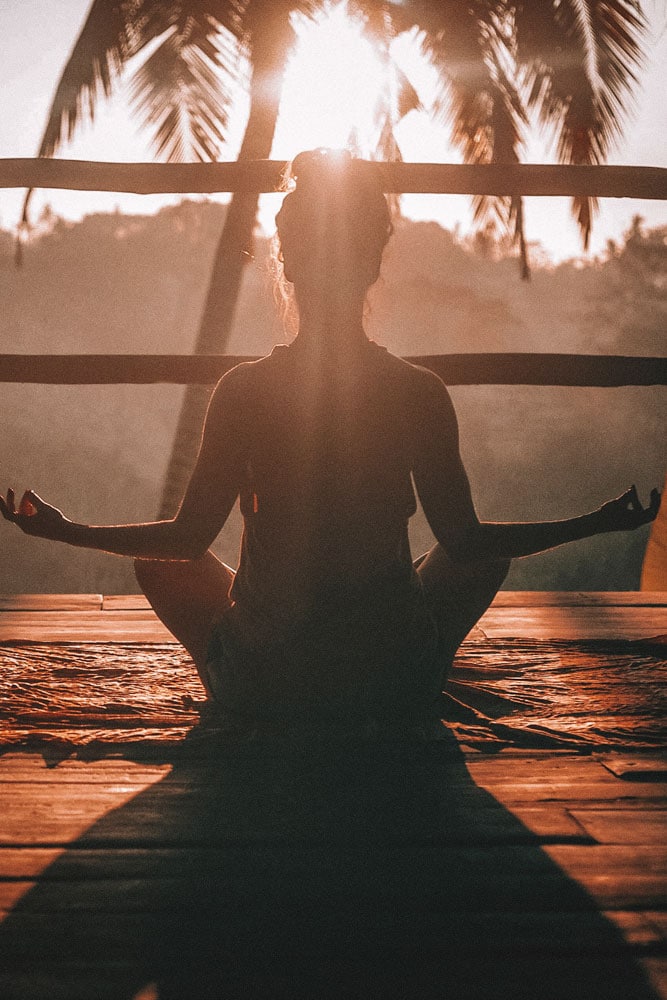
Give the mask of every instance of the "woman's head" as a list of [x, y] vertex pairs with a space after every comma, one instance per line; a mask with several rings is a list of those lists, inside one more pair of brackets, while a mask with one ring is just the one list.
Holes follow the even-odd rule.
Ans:
[[383, 251], [392, 231], [389, 208], [381, 187], [377, 170], [372, 163], [355, 159], [346, 151], [316, 150], [299, 154], [290, 165], [286, 180], [287, 193], [276, 219], [278, 243], [285, 278], [296, 285], [324, 295], [335, 288], [339, 293], [363, 294], [377, 280]]

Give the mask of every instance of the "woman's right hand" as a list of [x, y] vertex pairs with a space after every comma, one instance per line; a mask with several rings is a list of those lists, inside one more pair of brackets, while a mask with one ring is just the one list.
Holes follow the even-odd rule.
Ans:
[[45, 502], [37, 494], [30, 490], [25, 491], [17, 508], [13, 489], [9, 488], [6, 497], [0, 496], [0, 512], [5, 519], [15, 524], [26, 534], [49, 539], [60, 540], [62, 532], [62, 527], [66, 523], [66, 519], [61, 511]]
[[603, 504], [596, 513], [598, 520], [600, 532], [607, 532], [633, 530], [654, 520], [658, 513], [661, 501], [661, 493], [655, 488], [651, 491], [649, 505], [644, 508], [639, 499], [636, 487], [634, 484], [622, 495]]

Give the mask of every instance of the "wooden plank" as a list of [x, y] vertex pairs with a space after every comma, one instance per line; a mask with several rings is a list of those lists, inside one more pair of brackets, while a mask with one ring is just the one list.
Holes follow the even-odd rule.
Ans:
[[526, 609], [496, 608], [492, 606], [480, 619], [479, 626], [488, 638], [527, 638], [576, 640], [587, 639], [634, 639], [651, 638], [667, 634], [667, 608], [663, 607], [537, 607]]
[[661, 607], [667, 605], [667, 591], [619, 591], [597, 592], [582, 592], [583, 604], [598, 604], [608, 606], [630, 606], [634, 605], [643, 606], [656, 606]]
[[549, 800], [566, 803], [570, 806], [574, 803], [600, 803], [612, 801], [624, 807], [649, 802], [662, 803], [667, 796], [667, 784], [651, 783], [644, 785], [621, 782], [616, 783], [579, 781], [562, 781], [536, 776], [533, 781], [488, 781], [476, 779], [479, 786], [486, 789], [499, 801], [509, 807], [517, 803], [536, 804]]
[[[584, 846], [563, 844], [561, 845], [545, 845], [540, 849], [569, 875], [578, 880], [587, 873], [605, 873], [611, 878], [620, 877], [637, 877], [660, 878], [667, 877], [667, 852], [664, 845], [611, 845], [597, 844]], [[662, 905], [656, 908], [662, 909]]]
[[667, 940], [659, 921], [654, 918], [657, 916], [667, 916], [666, 914], [656, 914], [656, 911], [646, 911], [642, 912], [617, 910], [605, 910], [603, 915], [619, 932], [626, 944], [636, 949], [664, 949]]
[[660, 1000], [667, 1000], [667, 959], [662, 957], [643, 957], [637, 960], [637, 964], [643, 969], [651, 986], [655, 992], [655, 996]]
[[176, 643], [175, 639], [151, 611], [136, 610], [110, 613], [102, 611], [24, 612], [5, 611], [0, 614], [0, 642], [14, 642], [27, 641], [44, 643], [53, 642], [115, 642]]
[[[667, 634], [667, 606], [544, 606], [522, 607], [509, 606], [491, 606], [480, 621], [480, 630], [489, 638], [585, 639], [629, 639], [650, 638]], [[158, 621], [142, 597], [124, 596], [115, 599], [104, 598], [104, 611], [66, 610], [5, 610], [0, 613], [0, 641], [106, 641], [171, 642], [174, 638]]]
[[[47, 764], [42, 755], [31, 753], [8, 753], [0, 756], [0, 786], [7, 783], [48, 784], [55, 794], [59, 794], [59, 789], [71, 783], [96, 784], [136, 784], [139, 788], [146, 787], [172, 772], [172, 764], [150, 764], [114, 759], [108, 759], [88, 762], [74, 759], [66, 759], [55, 766]], [[14, 794], [9, 790], [4, 789], [4, 795]], [[213, 775], [210, 780], [215, 781]]]
[[80, 846], [160, 846], [165, 843], [184, 845], [195, 843], [212, 846], [222, 844], [280, 842], [352, 843], [362, 835], [368, 843], [506, 844], [547, 842], [585, 842], [589, 836], [562, 809], [517, 809], [515, 815], [491, 804], [480, 805], [477, 794], [455, 793], [456, 809], [452, 809], [452, 796], [445, 797], [440, 813], [418, 816], [398, 807], [393, 812], [388, 805], [376, 806], [370, 812], [346, 803], [329, 803], [314, 811], [312, 803], [289, 800], [285, 794], [272, 800], [266, 793], [256, 799], [251, 786], [244, 794], [239, 789], [225, 796], [165, 785], [143, 790], [133, 783], [108, 786], [67, 785], [60, 796], [49, 786], [35, 784], [25, 791], [18, 784], [12, 787], [18, 800], [9, 802], [0, 818], [0, 846], [66, 846], [76, 840]]
[[466, 768], [475, 783], [485, 788], [490, 789], [497, 785], [515, 784], [529, 786], [542, 786], [556, 782], [564, 783], [568, 782], [575, 786], [581, 783], [595, 784], [606, 783], [623, 792], [623, 787], [616, 775], [606, 768], [603, 762], [592, 757], [579, 757], [570, 753], [560, 755], [525, 753], [509, 756], [491, 756], [469, 757], [466, 761]]
[[[618, 591], [600, 592], [554, 591], [500, 591], [493, 602], [493, 608], [513, 608], [589, 606], [618, 607], [632, 606], [649, 607], [667, 607], [667, 592]], [[102, 595], [98, 594], [0, 594], [0, 611], [37, 610], [83, 610], [102, 609], [112, 611], [147, 610], [151, 607], [144, 594]]]
[[572, 815], [586, 832], [598, 842], [606, 844], [649, 844], [662, 845], [667, 853], [667, 808], [663, 810], [654, 809], [618, 810], [605, 808], [585, 809], [578, 808], [570, 811]]
[[667, 592], [653, 591], [615, 591], [599, 592], [559, 591], [500, 591], [493, 600], [492, 607], [505, 608], [592, 606], [617, 607], [630, 606], [653, 607], [662, 607], [667, 605]]
[[372, 811], [367, 806], [369, 790], [362, 781], [358, 788], [342, 790], [325, 771], [316, 781], [332, 784], [321, 789], [314, 808], [312, 783], [317, 776], [289, 770], [279, 758], [259, 767], [249, 762], [230, 762], [218, 770], [216, 783], [209, 774], [203, 785], [177, 773], [165, 777], [161, 771], [127, 780], [99, 782], [17, 781], [4, 787], [11, 788], [0, 816], [0, 843], [7, 845], [65, 845], [77, 836], [84, 843], [161, 845], [165, 838], [174, 843], [198, 842], [212, 844], [222, 842], [302, 839], [335, 842], [356, 837], [361, 828], [372, 842], [504, 843], [586, 841], [596, 834], [578, 816], [591, 803], [609, 810], [664, 815], [665, 797], [658, 786], [624, 785], [632, 794], [620, 796], [615, 782], [591, 786], [563, 784], [489, 786], [489, 796], [476, 786], [444, 784], [397, 800], [395, 788], [377, 789]]
[[[662, 972], [654, 969], [661, 959], [638, 958], [620, 951], [616, 956], [608, 946], [604, 954], [587, 954], [582, 950], [567, 956], [531, 948], [524, 955], [515, 950], [505, 955], [502, 947], [486, 946], [478, 935], [477, 954], [460, 947], [457, 939], [443, 936], [440, 951], [429, 951], [421, 963], [415, 943], [403, 948], [380, 947], [375, 962], [357, 941], [342, 956], [339, 937], [354, 942], [351, 928], [329, 928], [339, 953], [307, 954], [301, 962], [298, 953], [273, 943], [278, 931], [272, 930], [270, 956], [248, 932], [239, 958], [237, 949], [226, 953], [220, 945], [217, 961], [211, 958], [210, 928], [202, 927], [209, 951], [195, 962], [198, 944], [176, 961], [185, 933], [177, 934], [169, 927], [168, 945], [162, 940], [155, 973], [160, 985], [146, 979], [146, 958], [139, 955], [130, 969], [122, 958], [115, 962], [107, 959], [101, 946], [95, 953], [97, 960], [78, 947], [76, 961], [66, 965], [62, 957], [37, 968], [26, 959], [24, 967], [0, 976], [0, 989], [8, 1000], [110, 1000], [135, 996], [136, 1000], [154, 1000], [158, 997], [210, 997], [237, 1000], [244, 997], [380, 997], [384, 1000], [403, 1000], [408, 996], [426, 1000], [439, 1000], [443, 997], [463, 997], [467, 1000], [546, 997], [552, 1000], [660, 1000], [666, 995], [657, 988]], [[44, 920], [34, 934], [36, 942], [48, 934], [48, 921]], [[518, 928], [507, 936], [518, 940]], [[146, 919], [138, 932], [146, 934]]]
[[104, 595], [102, 601], [102, 606], [103, 610], [117, 612], [117, 611], [140, 610], [151, 610], [151, 606], [144, 594], [137, 594], [135, 595]]
[[[531, 385], [584, 387], [588, 386], [607, 387], [667, 384], [667, 358], [514, 352], [408, 356], [407, 360], [430, 369], [450, 385]], [[255, 356], [197, 355], [52, 355], [0, 354], [0, 382], [32, 384], [82, 385], [105, 384], [215, 384], [223, 374], [243, 361], [256, 360]]]
[[[662, 199], [667, 198], [667, 170], [661, 167], [625, 165], [486, 164], [451, 164], [390, 161], [369, 163], [369, 169], [380, 178], [385, 192], [442, 193], [472, 195], [575, 196]], [[37, 158], [0, 158], [0, 187], [37, 187], [138, 193], [208, 193], [229, 191], [276, 192], [288, 161], [252, 160], [205, 163], [128, 163]]]
[[102, 610], [102, 594], [0, 594], [0, 612], [13, 611], [59, 611]]
[[[203, 852], [195, 847], [174, 857], [150, 852], [138, 863], [152, 868], [150, 872], [135, 871], [118, 852], [103, 852], [105, 865], [100, 872], [83, 865], [79, 850], [66, 852], [53, 866], [52, 873], [43, 872], [39, 887], [39, 913], [55, 913], [77, 910], [95, 913], [103, 906], [101, 891], [113, 896], [114, 909], [124, 913], [171, 909], [187, 888], [188, 881], [215, 881], [224, 896], [241, 894], [249, 901], [279, 902], [282, 906], [331, 906], [372, 900], [379, 909], [398, 905], [412, 911], [469, 913], [538, 911], [574, 913], [592, 909], [590, 895], [601, 910], [660, 910], [667, 892], [667, 877], [663, 874], [634, 872], [606, 866], [602, 857], [576, 868], [576, 875], [535, 856], [532, 848], [517, 848], [515, 853], [498, 853], [490, 858], [488, 850], [468, 855], [404, 849], [398, 854], [373, 853], [364, 864], [363, 854], [334, 852], [327, 859], [326, 852], [286, 845], [282, 848], [244, 850]], [[36, 881], [3, 879], [0, 883], [0, 909], [10, 910], [21, 896], [36, 886]], [[66, 867], [72, 859], [79, 865], [79, 877], [67, 878]], [[116, 870], [111, 878], [107, 861], [114, 861]], [[566, 848], [591, 852], [597, 848]], [[497, 871], [498, 864], [506, 866], [506, 871]]]
[[587, 830], [581, 825], [573, 814], [560, 806], [553, 804], [539, 806], [516, 806], [511, 810], [513, 815], [530, 831], [543, 842], [555, 843], [557, 842], [593, 840]]
[[0, 643], [28, 642], [41, 643], [97, 642], [154, 644], [178, 643], [171, 633], [158, 623], [129, 624], [119, 625], [112, 630], [107, 627], [78, 625], [78, 627], [41, 624], [22, 628], [17, 625], [4, 628], [0, 620]]
[[667, 752], [660, 755], [654, 754], [643, 754], [634, 756], [625, 754], [618, 754], [602, 757], [599, 762], [613, 774], [625, 781], [667, 781]]
[[643, 915], [657, 928], [665, 942], [667, 942], [667, 910], [663, 910], [659, 911], [645, 911]]
[[[643, 914], [631, 911], [581, 912], [566, 915], [540, 912], [468, 912], [456, 916], [449, 912], [429, 913], [408, 912], [392, 926], [380, 916], [374, 919], [365, 906], [356, 921], [350, 912], [340, 914], [351, 932], [357, 930], [358, 972], [367, 962], [371, 973], [373, 960], [361, 941], [375, 938], [378, 960], [387, 959], [393, 947], [413, 965], [415, 954], [443, 964], [443, 972], [458, 947], [465, 955], [467, 963], [476, 951], [482, 961], [491, 954], [496, 958], [496, 975], [486, 980], [495, 990], [481, 994], [485, 997], [525, 997], [539, 994], [498, 993], [498, 952], [507, 953], [514, 965], [520, 957], [541, 951], [543, 963], [550, 951], [571, 957], [584, 954], [611, 955], [625, 948], [636, 953], [659, 945], [662, 939]], [[80, 970], [95, 961], [103, 968], [103, 954], [116, 960], [131, 956], [141, 958], [141, 946], [146, 947], [145, 931], [138, 913], [124, 912], [109, 914], [73, 910], [70, 914], [58, 911], [59, 919], [51, 929], [47, 927], [48, 914], [23, 910], [11, 918], [12, 953], [7, 966], [15, 970], [23, 965], [71, 955], [73, 940], [80, 944], [89, 939], [90, 955], [77, 957]], [[267, 930], [275, 949], [278, 938], [282, 946], [274, 952], [294, 960], [319, 953], [323, 959], [330, 957], [334, 942], [324, 933], [293, 935], [299, 914], [285, 911], [287, 928]], [[303, 929], [314, 918], [313, 930], [330, 931], [334, 916], [307, 910]], [[206, 915], [223, 925], [231, 907], [222, 900], [216, 910]], [[415, 992], [360, 993], [355, 991], [344, 996], [386, 996], [392, 998], [414, 996]], [[356, 955], [354, 934], [345, 935], [348, 948]], [[585, 997], [583, 993], [554, 994], [550, 989], [548, 995]], [[317, 989], [312, 996], [336, 996], [335, 991], [322, 994]], [[450, 993], [429, 992], [426, 997], [443, 997]], [[463, 981], [464, 990], [453, 995], [470, 998]], [[105, 941], [104, 918], [109, 922]], [[80, 996], [98, 996], [97, 990]], [[269, 990], [263, 997], [279, 995]], [[632, 1000], [642, 1000], [638, 994], [632, 994]], [[227, 998], [227, 991], [214, 995]], [[120, 992], [115, 996], [135, 996]]]
[[[299, 851], [290, 850], [290, 844], [206, 845], [199, 843], [183, 846], [128, 847], [120, 843], [113, 848], [79, 844], [72, 850], [34, 846], [0, 847], [0, 879], [32, 878], [37, 872], [44, 872], [44, 878], [56, 881], [82, 880], [90, 876], [99, 879], [113, 879], [122, 875], [133, 880], [159, 877], [167, 868], [187, 874], [194, 871], [237, 870], [240, 878], [244, 864], [252, 875], [253, 859], [258, 859], [256, 877], [260, 880], [262, 867], [285, 866], [284, 877], [287, 885], [294, 871], [324, 866], [330, 870], [360, 863], [369, 865], [369, 874], [375, 873], [380, 885], [383, 871], [394, 870], [398, 879], [401, 865], [408, 872], [413, 865], [423, 873], [416, 878], [424, 887], [431, 878], [434, 886], [447, 887], [447, 879], [471, 909], [484, 908], [484, 884], [501, 889], [502, 895], [515, 884], [518, 909], [526, 905], [525, 895], [537, 877], [562, 879], [562, 870], [577, 880], [586, 873], [605, 873], [611, 879], [667, 879], [667, 857], [664, 848], [648, 845], [548, 845], [539, 847], [528, 845], [445, 845], [434, 847], [414, 845], [374, 845], [372, 853], [360, 842], [342, 852], [333, 852], [328, 863], [326, 845], [299, 844]], [[356, 877], [363, 878], [363, 871], [355, 869]], [[466, 897], [466, 880], [471, 896]], [[418, 894], [420, 886], [414, 886], [414, 895]], [[49, 869], [55, 860], [58, 867]]]
[[589, 893], [602, 909], [618, 909], [663, 910], [667, 894], [667, 852], [663, 844], [657, 845], [609, 845], [579, 846], [566, 844], [558, 845], [545, 845], [542, 849], [563, 871]]

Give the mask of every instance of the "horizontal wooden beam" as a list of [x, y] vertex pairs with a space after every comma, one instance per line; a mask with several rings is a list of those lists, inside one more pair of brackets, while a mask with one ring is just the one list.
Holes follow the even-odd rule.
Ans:
[[[436, 372], [448, 385], [475, 385], [484, 384], [507, 385], [575, 386], [609, 387], [635, 385], [667, 385], [667, 357], [632, 357], [564, 354], [500, 353], [411, 356], [406, 359]], [[239, 363], [257, 359], [247, 356], [206, 355], [40, 355], [0, 354], [0, 382], [66, 385], [123, 384], [191, 384], [212, 385], [227, 371]]]
[[[385, 192], [440, 193], [472, 195], [589, 196], [615, 198], [667, 199], [667, 168], [636, 166], [568, 166], [533, 164], [509, 165], [475, 165], [394, 162], [377, 164]], [[0, 158], [0, 187], [51, 188], [138, 193], [207, 193], [241, 191], [276, 191], [286, 161], [254, 160], [213, 163], [166, 164], [162, 163], [117, 163], [38, 158]]]

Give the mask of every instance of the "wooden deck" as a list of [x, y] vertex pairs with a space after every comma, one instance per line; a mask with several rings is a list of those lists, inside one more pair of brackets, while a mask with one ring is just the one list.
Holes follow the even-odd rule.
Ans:
[[[94, 761], [75, 754], [60, 760], [41, 750], [10, 748], [0, 759], [0, 996], [6, 1000], [154, 1000], [198, 998], [352, 998], [492, 1000], [654, 1000], [667, 997], [667, 755], [660, 752], [472, 751], [451, 737], [426, 746], [406, 741], [345, 744], [232, 743], [191, 737], [177, 753], [148, 756], [123, 746]], [[655, 640], [667, 636], [667, 594], [502, 593], [479, 624], [478, 639]], [[0, 598], [0, 643], [164, 643], [172, 641], [140, 598], [94, 595], [23, 595]]]

